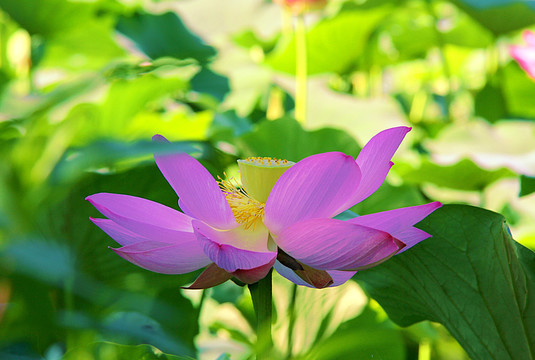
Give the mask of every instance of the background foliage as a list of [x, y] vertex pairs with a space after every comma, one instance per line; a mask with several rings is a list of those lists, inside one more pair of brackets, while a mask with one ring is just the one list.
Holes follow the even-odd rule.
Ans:
[[174, 276], [151, 273], [124, 261], [107, 248], [116, 244], [87, 220], [97, 214], [83, 197], [101, 191], [138, 195], [177, 208], [176, 196], [153, 162], [151, 136], [158, 132], [174, 142], [169, 147], [195, 155], [215, 175], [237, 176], [236, 159], [247, 156], [272, 156], [296, 161], [317, 152], [342, 151], [355, 157], [370, 136], [390, 126], [407, 125], [414, 127], [394, 159], [396, 164], [381, 190], [351, 210], [364, 214], [437, 200], [456, 204], [439, 209], [419, 225], [434, 237], [380, 266], [359, 273], [345, 286], [323, 290], [296, 288], [280, 277], [274, 276], [275, 344], [281, 357], [300, 359], [534, 359], [535, 334], [535, 258], [531, 249], [535, 248], [535, 84], [509, 56], [507, 47], [520, 41], [521, 29], [535, 28], [535, 2], [505, 0], [331, 0], [325, 10], [306, 15], [309, 70], [308, 118], [304, 125], [293, 120], [295, 59], [295, 44], [291, 17], [268, 0], [91, 0], [0, 0], [0, 358], [5, 359], [246, 359], [252, 357], [254, 316], [249, 292], [231, 282], [203, 292], [179, 290], [194, 279], [196, 274]]

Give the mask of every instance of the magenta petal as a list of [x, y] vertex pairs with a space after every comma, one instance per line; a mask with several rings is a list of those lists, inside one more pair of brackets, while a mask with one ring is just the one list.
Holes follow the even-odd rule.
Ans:
[[239, 249], [230, 245], [220, 244], [210, 239], [201, 233], [196, 229], [194, 229], [195, 233], [203, 248], [206, 254], [216, 265], [225, 270], [232, 273], [238, 270], [248, 270], [256, 268], [269, 263], [276, 257], [277, 253], [275, 252], [259, 252]]
[[530, 47], [528, 46], [510, 46], [510, 54], [527, 73], [531, 77], [535, 80], [535, 45]]
[[403, 241], [399, 236], [400, 233], [411, 227], [421, 221], [431, 213], [443, 205], [439, 202], [433, 202], [427, 204], [416, 206], [402, 208], [366, 215], [361, 216], [348, 220], [348, 222], [384, 231]]
[[383, 231], [334, 219], [311, 219], [297, 223], [283, 230], [279, 237], [275, 240], [278, 246], [283, 249], [286, 253], [301, 262], [316, 269], [325, 270], [357, 270], [365, 268], [372, 264], [376, 264], [392, 256], [405, 245], [387, 233]]
[[91, 221], [101, 229], [109, 236], [122, 246], [126, 246], [132, 244], [148, 240], [147, 238], [130, 231], [123, 227], [108, 219], [90, 218]]
[[527, 30], [525, 30], [522, 35], [523, 38], [527, 45], [533, 49], [535, 52], [535, 32]]
[[148, 241], [134, 244], [117, 249], [112, 249], [120, 256], [136, 265], [148, 270], [160, 273], [169, 274], [181, 274], [191, 272], [206, 266], [212, 262], [209, 259], [200, 248], [194, 234], [190, 233], [183, 233], [188, 235], [189, 239], [184, 238], [179, 244], [171, 245], [164, 243], [152, 241]]
[[357, 157], [356, 161], [361, 171], [362, 176], [356, 193], [350, 199], [351, 206], [365, 199], [377, 190], [384, 181], [389, 171], [393, 164], [390, 160], [398, 148], [405, 136], [412, 128], [403, 126], [385, 130], [374, 136], [363, 148]]
[[[277, 260], [274, 265], [275, 270], [282, 276], [296, 284], [309, 287], [314, 288], [314, 287], [303, 280], [291, 269], [283, 265]], [[326, 272], [330, 275], [334, 282], [329, 286], [331, 287], [338, 286], [343, 284], [353, 277], [353, 276], [358, 271], [347, 271], [329, 270]]]
[[432, 236], [424, 231], [415, 227], [411, 227], [407, 229], [396, 234], [396, 238], [403, 242], [406, 246], [401, 249], [396, 255], [403, 252], [407, 250], [418, 243]]
[[265, 205], [265, 217], [264, 222], [272, 234], [276, 235], [287, 226], [306, 219], [331, 217], [342, 211], [346, 210], [348, 206], [344, 207], [348, 199], [356, 190], [359, 184], [360, 172], [353, 158], [337, 151], [310, 156], [300, 161], [285, 172], [279, 179], [273, 188]]
[[[203, 221], [218, 229], [227, 229], [235, 227], [237, 223], [223, 193], [221, 192], [218, 184], [209, 172], [194, 158], [184, 153], [177, 154], [154, 154], [155, 160], [160, 170], [179, 197], [181, 202], [191, 216]], [[163, 142], [167, 140], [160, 135], [155, 135], [152, 140]]]
[[268, 247], [268, 229], [261, 223], [255, 224], [255, 226], [245, 230], [244, 226], [239, 226], [233, 229], [227, 230], [217, 230], [202, 222], [194, 219], [193, 225], [197, 232], [212, 240], [212, 241], [221, 245], [230, 245], [236, 248], [246, 250], [258, 252], [268, 252], [272, 251]]
[[178, 233], [183, 232], [192, 232], [191, 219], [190, 217], [178, 211], [158, 203], [141, 198], [127, 195], [104, 193], [98, 193], [85, 198], [101, 213], [119, 225], [139, 235], [152, 239], [157, 236], [160, 241], [174, 243]]

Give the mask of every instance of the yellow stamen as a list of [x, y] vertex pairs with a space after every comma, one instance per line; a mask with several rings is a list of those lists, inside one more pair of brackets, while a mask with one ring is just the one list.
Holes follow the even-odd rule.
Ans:
[[265, 204], [251, 198], [244, 188], [239, 185], [235, 179], [223, 179], [219, 178], [219, 186], [223, 192], [237, 222], [243, 225], [245, 229], [249, 229], [251, 226], [254, 229], [257, 223], [263, 221], [264, 215], [264, 208]]

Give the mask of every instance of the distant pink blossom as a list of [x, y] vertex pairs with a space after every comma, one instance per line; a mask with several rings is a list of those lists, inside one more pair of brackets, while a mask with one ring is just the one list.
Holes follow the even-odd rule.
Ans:
[[274, 2], [279, 4], [289, 9], [294, 13], [300, 13], [312, 10], [319, 9], [323, 8], [327, 3], [327, 0], [274, 0]]
[[523, 32], [523, 38], [526, 45], [514, 45], [510, 47], [510, 53], [511, 55], [527, 73], [531, 78], [535, 79], [535, 32], [527, 30]]
[[[179, 197], [178, 203], [183, 212], [142, 198], [118, 194], [100, 193], [86, 197], [107, 219], [90, 219], [123, 247], [113, 250], [123, 258], [145, 269], [166, 274], [183, 274], [207, 267], [191, 287], [204, 288], [216, 285], [234, 277], [246, 283], [253, 283], [265, 277], [272, 266], [283, 276], [297, 284], [316, 287], [335, 286], [344, 283], [359, 270], [375, 266], [431, 236], [413, 226], [443, 204], [437, 202], [361, 216], [345, 221], [332, 218], [373, 194], [383, 182], [393, 164], [390, 160], [410, 128], [398, 127], [383, 131], [372, 138], [362, 150], [356, 159], [339, 152], [322, 153], [305, 158], [281, 173], [263, 203], [228, 182], [217, 182], [207, 170], [194, 158], [184, 153], [172, 154], [155, 154], [156, 163]], [[154, 141], [168, 141], [159, 135], [155, 135]]]

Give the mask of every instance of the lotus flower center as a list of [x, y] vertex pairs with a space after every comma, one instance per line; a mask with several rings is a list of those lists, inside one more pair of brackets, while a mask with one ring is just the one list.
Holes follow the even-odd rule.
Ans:
[[277, 159], [268, 157], [250, 157], [244, 160], [238, 160], [238, 164], [241, 178], [241, 186], [236, 180], [232, 179], [223, 180], [220, 177], [219, 184], [223, 192], [237, 222], [243, 225], [245, 229], [255, 226], [258, 222], [262, 222], [264, 218], [264, 207], [272, 188], [282, 174], [294, 164], [293, 162], [281, 159]]
[[244, 188], [250, 197], [261, 203], [266, 203], [271, 190], [282, 174], [292, 166], [294, 162], [286, 160], [267, 157], [250, 157], [244, 160], [238, 160], [238, 164], [242, 183]]
[[224, 180], [220, 178], [219, 185], [226, 198], [236, 220], [239, 224], [243, 225], [245, 229], [254, 228], [257, 223], [263, 221], [264, 215], [264, 208], [265, 204], [258, 201], [252, 198], [242, 186], [241, 188], [234, 179], [230, 179]]

